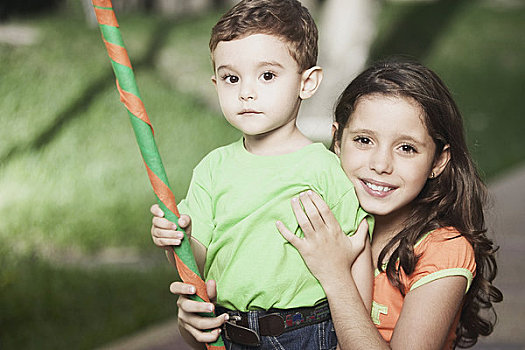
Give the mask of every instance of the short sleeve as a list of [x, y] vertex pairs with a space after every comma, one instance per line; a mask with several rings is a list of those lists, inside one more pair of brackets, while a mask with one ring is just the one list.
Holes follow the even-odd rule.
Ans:
[[185, 214], [190, 216], [192, 224], [192, 237], [201, 243], [207, 248], [211, 242], [214, 226], [213, 206], [211, 192], [212, 183], [211, 178], [210, 168], [205, 158], [194, 168], [192, 178], [189, 187], [186, 198], [180, 202], [178, 206], [180, 213]]
[[374, 218], [362, 208], [359, 204], [357, 197], [353, 188], [350, 188], [331, 209], [341, 226], [343, 232], [350, 236], [355, 233], [361, 221], [366, 218], [369, 226], [369, 232], [371, 238], [374, 225]]
[[345, 233], [350, 236], [355, 233], [361, 221], [366, 218], [368, 222], [370, 235], [371, 237], [374, 225], [374, 220], [373, 216], [366, 212], [360, 205], [352, 183], [342, 169], [339, 158], [334, 154], [328, 151], [324, 150], [324, 156], [321, 162], [317, 165], [323, 169], [320, 173], [320, 178], [318, 181], [319, 186], [312, 189], [320, 194], [328, 205]]
[[465, 293], [468, 291], [476, 271], [475, 255], [472, 247], [465, 237], [455, 230], [450, 228], [443, 228], [431, 232], [424, 237], [415, 247], [415, 254], [420, 256], [414, 272], [406, 278], [406, 282], [407, 290], [411, 290], [438, 279], [451, 276], [464, 276], [467, 280], [467, 285]]

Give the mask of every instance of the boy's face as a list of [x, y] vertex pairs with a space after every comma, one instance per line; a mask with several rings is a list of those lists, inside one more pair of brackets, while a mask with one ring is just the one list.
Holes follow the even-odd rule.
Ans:
[[254, 136], [278, 131], [287, 127], [295, 127], [295, 121], [300, 105], [300, 92], [304, 81], [297, 62], [290, 55], [288, 45], [276, 36], [261, 34], [255, 34], [236, 40], [219, 42], [213, 53], [215, 68], [215, 73], [212, 79], [216, 87], [222, 111], [229, 123], [247, 135]]

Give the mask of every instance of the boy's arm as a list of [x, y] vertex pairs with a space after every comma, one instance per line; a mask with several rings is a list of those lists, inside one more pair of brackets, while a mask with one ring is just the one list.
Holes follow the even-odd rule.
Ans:
[[[195, 289], [192, 285], [179, 282], [174, 282], [170, 287], [170, 291], [174, 294], [179, 296], [177, 303], [178, 307], [178, 327], [181, 335], [187, 344], [194, 349], [205, 349], [205, 343], [214, 342], [220, 335], [220, 331], [219, 327], [228, 319], [228, 315], [224, 314], [213, 317], [206, 317], [200, 316], [196, 313], [203, 313], [210, 312], [210, 308], [213, 308], [213, 304], [190, 300], [187, 296], [195, 294]], [[216, 297], [216, 283], [211, 280], [206, 282], [206, 289], [212, 303]]]
[[[193, 254], [199, 270], [200, 275], [203, 276], [204, 274], [204, 267], [206, 259], [207, 248], [194, 238], [190, 236], [190, 243]], [[166, 254], [167, 258], [172, 265], [176, 265], [175, 259], [173, 255], [174, 254], [172, 249], [167, 249]]]

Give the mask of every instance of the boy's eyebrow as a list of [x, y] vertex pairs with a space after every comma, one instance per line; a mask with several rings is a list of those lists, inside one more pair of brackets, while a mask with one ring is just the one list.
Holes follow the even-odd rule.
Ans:
[[260, 67], [271, 66], [275, 66], [280, 68], [284, 68], [282, 64], [276, 61], [262, 61], [264, 62], [260, 62], [259, 65]]
[[229, 65], [221, 65], [217, 67], [216, 70], [218, 71], [222, 69], [230, 69], [231, 71], [232, 67]]
[[[280, 63], [276, 61], [262, 61], [257, 64], [257, 67], [266, 67], [270, 66], [273, 67], [284, 68], [284, 66]], [[225, 64], [217, 67], [216, 70], [218, 71], [222, 69], [228, 69], [232, 70], [234, 69], [232, 65], [226, 64]]]

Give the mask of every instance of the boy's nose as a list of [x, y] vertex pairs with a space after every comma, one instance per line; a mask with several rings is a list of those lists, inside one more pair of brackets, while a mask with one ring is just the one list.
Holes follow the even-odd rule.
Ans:
[[243, 101], [252, 100], [257, 98], [255, 90], [251, 84], [243, 84], [241, 87], [240, 93], [239, 94], [239, 98]]

